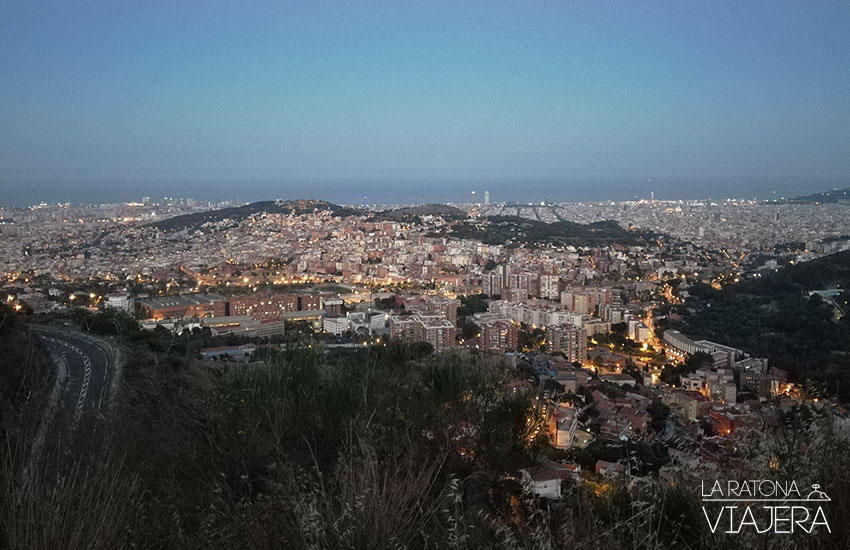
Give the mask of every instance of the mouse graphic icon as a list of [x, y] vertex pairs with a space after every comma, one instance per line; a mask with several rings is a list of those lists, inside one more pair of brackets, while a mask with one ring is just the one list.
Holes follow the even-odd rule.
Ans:
[[811, 500], [821, 501], [829, 501], [831, 500], [826, 493], [820, 490], [820, 484], [812, 484], [812, 491], [807, 495], [807, 500], [813, 501]]

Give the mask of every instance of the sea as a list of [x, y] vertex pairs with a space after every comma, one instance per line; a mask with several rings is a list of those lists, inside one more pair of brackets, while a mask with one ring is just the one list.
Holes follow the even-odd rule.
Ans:
[[728, 199], [749, 199], [768, 200], [793, 197], [850, 186], [850, 177], [770, 176], [716, 176], [700, 175], [696, 176], [492, 177], [339, 177], [333, 178], [197, 179], [164, 180], [152, 178], [83, 180], [0, 181], [0, 206], [27, 206], [42, 203], [96, 204], [137, 201], [146, 196], [155, 201], [164, 197], [202, 200], [251, 202], [261, 200], [314, 198], [345, 205], [380, 204], [446, 203], [466, 204], [473, 201], [483, 203], [487, 192], [491, 203], [589, 202], [622, 201], [654, 198], [660, 200], [710, 199], [720, 201]]

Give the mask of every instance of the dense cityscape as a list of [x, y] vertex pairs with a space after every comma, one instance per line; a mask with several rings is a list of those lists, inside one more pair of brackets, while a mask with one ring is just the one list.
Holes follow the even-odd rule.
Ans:
[[263, 2], [69, 3], [48, 0], [0, 4], [0, 512], [0, 550], [845, 550], [850, 548], [850, 50], [850, 2], [731, 2]]
[[[244, 204], [171, 199], [102, 205], [45, 205], [4, 209], [0, 220], [4, 308], [23, 320], [34, 319], [32, 334], [44, 341], [46, 354], [61, 370], [54, 391], [74, 422], [104, 412], [121, 383], [122, 371], [146, 354], [161, 355], [144, 334], [170, 343], [165, 358], [177, 341], [179, 362], [202, 370], [282, 368], [283, 357], [298, 350], [354, 360], [350, 354], [404, 346], [427, 361], [450, 361], [486, 365], [503, 374], [495, 399], [524, 396], [522, 447], [534, 451], [504, 474], [539, 502], [563, 501], [576, 483], [599, 496], [621, 482], [691, 483], [713, 474], [752, 475], [753, 452], [769, 471], [776, 468], [781, 455], [760, 437], [809, 409], [844, 420], [849, 388], [847, 311], [850, 306], [850, 202], [843, 198], [790, 200], [786, 202], [641, 200], [617, 203], [497, 204], [486, 191], [481, 203], [341, 206], [318, 200], [281, 200]], [[476, 425], [461, 419], [462, 435], [451, 436], [455, 452], [471, 461], [483, 441]], [[736, 311], [735, 297], [749, 292], [767, 304]], [[808, 332], [802, 348], [786, 322]], [[779, 352], [789, 341], [801, 350]], [[780, 281], [794, 281], [790, 296]]]
[[[239, 205], [173, 199], [104, 205], [44, 205], [4, 209], [1, 221], [4, 305], [22, 315], [44, 320], [80, 319], [90, 332], [96, 317], [122, 315], [122, 323], [137, 323], [140, 330], [198, 337], [183, 355], [196, 365], [257, 365], [271, 361], [273, 350], [308, 348], [343, 354], [402, 342], [423, 352], [501, 365], [512, 373], [502, 391], [533, 395], [529, 441], [541, 440], [552, 450], [514, 473], [537, 499], [562, 499], [562, 480], [573, 478], [598, 488], [599, 479], [658, 477], [667, 480], [746, 465], [744, 447], [780, 413], [811, 402], [843, 411], [841, 390], [797, 364], [737, 347], [716, 335], [687, 332], [698, 287], [720, 292], [825, 258], [843, 257], [845, 285], [850, 236], [849, 201], [772, 203], [644, 200], [619, 203], [522, 205], [494, 203], [486, 192], [482, 203], [343, 207], [316, 200], [276, 201]], [[807, 297], [826, 303], [835, 323], [847, 323], [848, 291], [839, 286], [802, 289]], [[109, 354], [102, 356], [100, 394], [119, 382]], [[73, 347], [80, 336], [63, 334], [53, 321], [48, 341]], [[610, 449], [625, 442], [646, 455], [635, 463]], [[87, 383], [73, 402], [77, 416], [86, 412]]]

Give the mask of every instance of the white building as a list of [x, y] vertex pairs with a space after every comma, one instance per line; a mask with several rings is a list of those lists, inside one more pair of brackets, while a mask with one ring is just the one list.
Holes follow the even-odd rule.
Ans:
[[327, 333], [339, 335], [349, 329], [349, 320], [345, 317], [323, 317], [323, 330]]
[[647, 340], [649, 336], [649, 330], [647, 326], [643, 323], [638, 320], [632, 319], [634, 320], [630, 320], [628, 326], [629, 338], [637, 342], [643, 342]]
[[109, 308], [118, 309], [132, 314], [134, 309], [134, 301], [132, 297], [129, 293], [116, 293], [107, 295], [104, 306]]

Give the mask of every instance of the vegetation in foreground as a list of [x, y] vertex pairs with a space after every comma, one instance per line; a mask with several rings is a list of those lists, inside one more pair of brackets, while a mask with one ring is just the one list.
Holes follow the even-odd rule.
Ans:
[[747, 475], [818, 480], [833, 500], [827, 512], [834, 530], [830, 535], [771, 539], [720, 538], [707, 532], [698, 499], [698, 477], [707, 472], [682, 472], [673, 480], [654, 477], [604, 480], [591, 475], [564, 482], [565, 499], [558, 501], [537, 500], [524, 491], [518, 471], [558, 455], [539, 431], [542, 418], [530, 393], [504, 391], [512, 371], [469, 356], [431, 356], [397, 343], [339, 355], [304, 349], [268, 353], [260, 363], [202, 363], [191, 358], [191, 335], [181, 340], [164, 331], [143, 332], [115, 320], [89, 323], [91, 330], [122, 331], [127, 360], [121, 392], [105, 418], [89, 418], [55, 438], [36, 461], [31, 458], [27, 425], [8, 430], [0, 473], [0, 548], [282, 548], [645, 548], [711, 548], [764, 546], [774, 548], [847, 548], [850, 439], [839, 416], [827, 408], [807, 408], [789, 413], [770, 437], [753, 437]]

